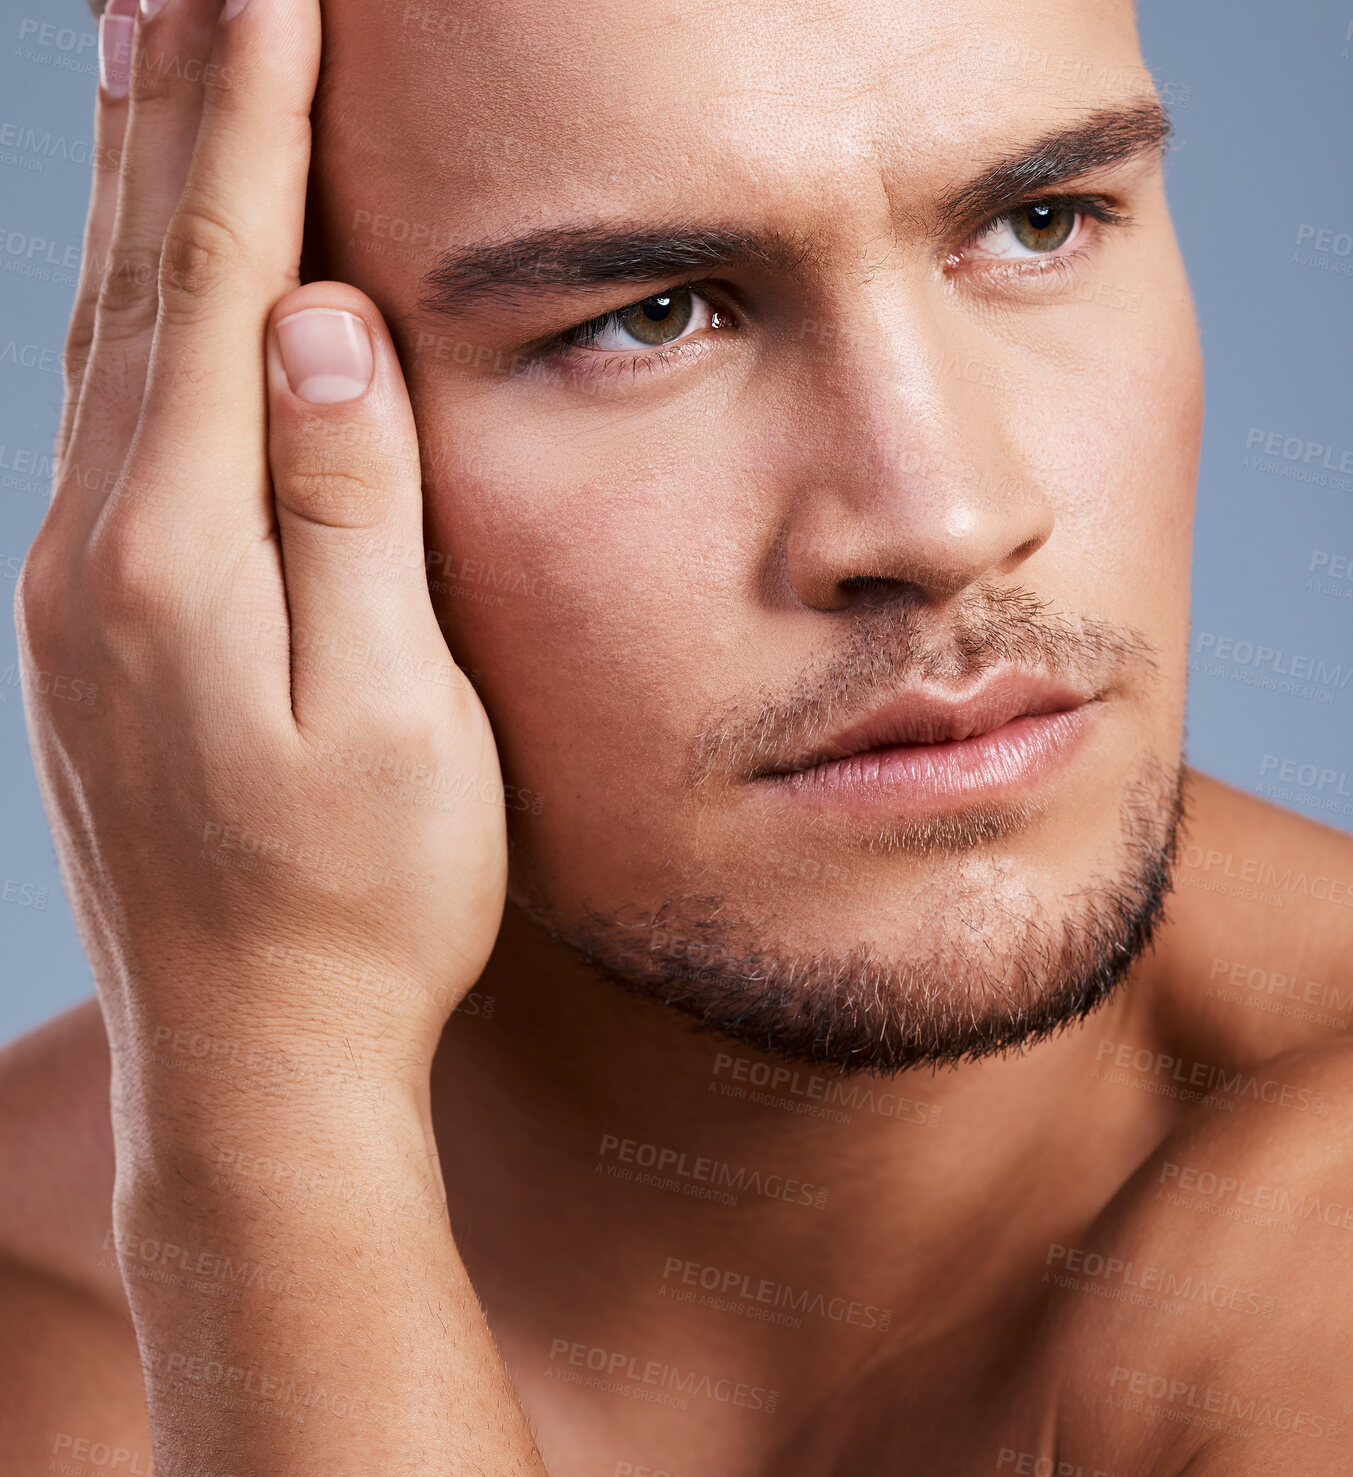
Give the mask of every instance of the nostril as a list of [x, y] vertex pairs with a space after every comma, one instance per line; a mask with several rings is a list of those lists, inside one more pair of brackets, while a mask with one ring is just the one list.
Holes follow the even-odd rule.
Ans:
[[840, 588], [850, 591], [865, 591], [890, 590], [902, 582], [881, 576], [859, 576], [845, 578], [839, 582]]
[[1003, 572], [1009, 571], [1037, 552], [1045, 541], [1044, 537], [1035, 535], [1022, 543], [1010, 552], [1002, 566]]
[[912, 581], [883, 576], [853, 576], [838, 581], [838, 588], [844, 595], [861, 597], [857, 603], [868, 605], [898, 602], [908, 597], [914, 599], [921, 594], [919, 587]]

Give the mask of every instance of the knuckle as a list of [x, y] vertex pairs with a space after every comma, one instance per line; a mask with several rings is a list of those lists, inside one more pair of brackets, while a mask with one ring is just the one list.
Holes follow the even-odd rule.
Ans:
[[446, 715], [439, 711], [429, 711], [407, 701], [402, 705], [393, 721], [387, 718], [387, 739], [394, 751], [418, 764], [434, 768], [447, 759], [449, 751]]
[[104, 520], [89, 546], [86, 573], [88, 595], [103, 625], [113, 629], [128, 627], [148, 628], [169, 618], [173, 604], [172, 561], [167, 558], [160, 539], [144, 527], [145, 520], [120, 514]]
[[68, 608], [64, 573], [58, 560], [40, 535], [30, 547], [21, 567], [16, 584], [14, 607], [16, 624], [22, 641], [31, 650], [42, 651], [50, 648], [61, 630], [63, 614]]
[[68, 394], [74, 394], [82, 383], [84, 367], [88, 359], [93, 340], [94, 314], [86, 309], [77, 309], [70, 323], [66, 337], [64, 358], [66, 390]]
[[235, 222], [201, 199], [183, 200], [171, 221], [160, 254], [158, 288], [162, 314], [169, 321], [195, 322], [228, 291], [246, 257], [241, 231]]
[[357, 529], [371, 527], [381, 521], [388, 498], [362, 469], [312, 450], [296, 455], [283, 470], [275, 490], [277, 501], [291, 513], [309, 522], [334, 528]]
[[[135, 56], [130, 82], [131, 101], [141, 126], [146, 128], [149, 119], [154, 118], [156, 127], [166, 127], [177, 121], [175, 114], [180, 93], [186, 90], [188, 85], [185, 77], [171, 75], [175, 69], [168, 65], [170, 58], [156, 55], [142, 47]], [[168, 112], [163, 124], [158, 120]]]
[[97, 298], [101, 331], [128, 334], [146, 333], [153, 327], [156, 308], [156, 282], [158, 267], [158, 253], [145, 247], [132, 247], [110, 252], [100, 279]]

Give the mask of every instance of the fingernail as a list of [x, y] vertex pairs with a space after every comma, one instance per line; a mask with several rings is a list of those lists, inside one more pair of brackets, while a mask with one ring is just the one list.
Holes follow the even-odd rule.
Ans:
[[128, 95], [134, 41], [136, 0], [111, 0], [99, 23], [99, 61], [100, 83], [106, 95], [113, 100], [124, 98]]
[[373, 353], [365, 322], [351, 313], [333, 309], [306, 309], [290, 315], [276, 323], [276, 335], [283, 366], [289, 386], [298, 397], [312, 403], [336, 403], [356, 398], [368, 388], [373, 370]]
[[223, 21], [230, 21], [244, 9], [249, 0], [226, 0], [223, 11]]
[[167, 0], [140, 0], [140, 7], [142, 18], [148, 21], [158, 14]]

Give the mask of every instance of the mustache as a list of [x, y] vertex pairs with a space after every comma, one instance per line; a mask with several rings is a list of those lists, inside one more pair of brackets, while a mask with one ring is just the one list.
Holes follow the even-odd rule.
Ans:
[[977, 584], [955, 605], [936, 612], [921, 594], [890, 588], [880, 593], [866, 589], [844, 637], [825, 658], [808, 669], [788, 694], [764, 693], [727, 704], [706, 723], [693, 742], [689, 778], [697, 787], [718, 774], [751, 777], [797, 752], [826, 741], [835, 730], [866, 715], [901, 692], [925, 684], [960, 689], [991, 669], [1070, 682], [1089, 697], [1101, 696], [1128, 681], [1147, 681], [1157, 673], [1156, 649], [1137, 628], [1052, 610], [1051, 603], [1025, 588]]

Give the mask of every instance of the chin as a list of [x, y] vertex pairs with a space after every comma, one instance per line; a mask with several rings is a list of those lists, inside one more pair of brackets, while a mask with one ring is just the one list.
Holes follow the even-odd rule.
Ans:
[[[737, 889], [713, 890], [706, 870], [699, 886], [639, 905], [554, 908], [546, 896], [518, 887], [515, 899], [553, 938], [618, 987], [670, 1011], [687, 1025], [778, 1057], [845, 1073], [893, 1074], [917, 1066], [952, 1065], [1026, 1047], [1082, 1020], [1109, 1000], [1153, 941], [1170, 891], [1183, 811], [1184, 768], [1148, 762], [1125, 788], [1103, 867], [1060, 864], [1061, 890], [1028, 865], [994, 859], [990, 849], [1038, 818], [1022, 814], [1017, 825], [957, 812], [931, 824], [929, 857], [908, 858], [907, 871], [932, 873], [919, 889], [889, 885], [884, 856], [826, 864], [820, 880], [805, 876], [781, 889], [778, 902], [747, 905]], [[926, 837], [911, 822], [898, 847], [914, 853]], [[763, 846], [759, 855], [775, 867], [776, 855]]]

